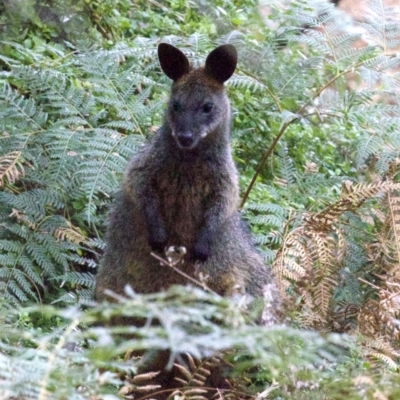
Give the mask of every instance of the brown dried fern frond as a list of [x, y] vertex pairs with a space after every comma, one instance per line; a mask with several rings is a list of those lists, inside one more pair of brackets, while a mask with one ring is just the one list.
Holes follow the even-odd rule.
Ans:
[[[400, 190], [392, 190], [387, 192], [387, 199], [389, 211], [391, 226], [393, 234], [393, 238], [394, 246], [395, 256], [397, 260], [397, 267], [400, 268]], [[398, 268], [396, 272], [400, 272]]]
[[58, 227], [54, 232], [54, 236], [55, 236], [57, 240], [68, 240], [73, 243], [78, 244], [82, 243], [86, 241], [86, 237], [80, 232], [80, 229], [74, 226], [69, 222], [67, 220], [68, 227]]
[[364, 335], [371, 337], [379, 336], [386, 339], [387, 343], [397, 343], [400, 338], [400, 327], [397, 321], [400, 319], [400, 283], [394, 280], [399, 277], [388, 277], [383, 276], [382, 279], [381, 287], [369, 283], [359, 278], [362, 282], [367, 283], [376, 289], [379, 299], [369, 299], [366, 303], [360, 310], [358, 317], [359, 326], [358, 329]]
[[375, 337], [381, 334], [381, 327], [380, 308], [379, 301], [374, 299], [369, 299], [363, 306], [360, 311], [357, 318], [358, 320], [358, 329], [363, 335], [371, 337]]
[[152, 380], [158, 376], [160, 372], [150, 372], [146, 373], [140, 374], [133, 376], [135, 377], [125, 376], [124, 385], [120, 389], [118, 393], [128, 399], [132, 399], [145, 396], [146, 399], [151, 399], [161, 388], [161, 386], [156, 384], [152, 383]]
[[306, 225], [305, 229], [305, 233], [309, 239], [308, 244], [310, 251], [311, 256], [314, 264], [316, 263], [322, 266], [326, 265], [327, 266], [331, 265], [336, 255], [335, 251], [336, 245], [336, 238], [332, 236], [335, 231], [333, 229], [330, 235], [324, 232], [314, 231], [316, 230], [311, 229]]
[[375, 218], [373, 223], [377, 232], [375, 236], [375, 241], [365, 246], [368, 261], [372, 268], [373, 279], [379, 278], [377, 282], [372, 283], [359, 277], [360, 281], [374, 289], [375, 298], [371, 298], [361, 308], [358, 316], [359, 330], [362, 334], [371, 337], [378, 336], [385, 339], [387, 343], [397, 345], [400, 338], [400, 327], [398, 323], [400, 316], [400, 192], [398, 188], [399, 184], [393, 183], [391, 176], [387, 176], [387, 184], [389, 188], [380, 203], [382, 212], [386, 211], [384, 219], [382, 215], [373, 214]]
[[20, 223], [27, 225], [30, 229], [35, 230], [37, 227], [36, 223], [35, 223], [24, 213], [14, 208], [12, 208], [12, 212], [9, 215], [10, 218], [16, 218], [16, 220]]
[[[295, 290], [303, 299], [302, 303], [303, 311], [308, 310], [304, 316], [299, 318], [299, 322], [304, 326], [320, 327], [323, 322], [327, 322], [328, 311], [333, 289], [336, 285], [336, 280], [335, 276], [336, 272], [335, 262], [338, 253], [336, 240], [340, 235], [333, 236], [328, 234], [326, 227], [321, 231], [317, 230], [322, 226], [307, 222], [300, 227], [289, 233], [282, 247], [279, 251], [272, 267], [278, 282], [282, 295], [285, 296], [288, 285], [285, 281], [288, 279], [293, 283]], [[337, 229], [331, 229], [332, 232], [337, 232]], [[313, 311], [316, 315], [312, 316]], [[342, 250], [340, 253], [345, 254]]]
[[396, 282], [385, 281], [386, 289], [381, 289], [379, 292], [380, 301], [379, 304], [380, 308], [379, 313], [382, 324], [382, 329], [383, 333], [388, 339], [391, 342], [400, 338], [400, 327], [397, 322], [400, 317], [400, 284]]
[[338, 219], [344, 212], [357, 210], [366, 200], [377, 195], [378, 194], [387, 192], [391, 190], [400, 190], [400, 183], [395, 183], [390, 180], [367, 184], [365, 183], [360, 183], [353, 187], [352, 186], [350, 191], [347, 187], [345, 194], [342, 189], [342, 191], [340, 200], [326, 207], [325, 209], [318, 213], [312, 214], [305, 218], [305, 221], [309, 223], [316, 230], [322, 232], [331, 230], [331, 227], [334, 221]]
[[176, 363], [174, 366], [180, 375], [175, 377], [175, 380], [183, 386], [176, 390], [171, 394], [170, 399], [177, 395], [181, 396], [182, 399], [189, 400], [206, 400], [211, 390], [216, 390], [216, 389], [206, 387], [206, 381], [216, 367], [220, 364], [221, 360], [216, 357], [210, 359], [200, 360], [193, 358], [190, 354], [186, 354], [187, 365], [184, 365]]
[[272, 266], [272, 269], [278, 285], [281, 295], [285, 296], [285, 292], [288, 286], [287, 278], [293, 281], [298, 281], [306, 275], [312, 264], [312, 259], [309, 251], [302, 237], [303, 235], [303, 228], [299, 228], [291, 232], [285, 239], [281, 247], [278, 251]]
[[341, 229], [336, 229], [336, 227], [333, 227], [334, 234], [336, 237], [336, 241], [335, 245], [336, 249], [336, 259], [342, 260], [345, 256], [347, 252], [347, 243]]
[[360, 310], [360, 306], [356, 304], [342, 302], [337, 305], [333, 311], [330, 311], [330, 318], [332, 325], [332, 330], [336, 332], [354, 332], [357, 326], [357, 318], [359, 314]]
[[364, 344], [364, 349], [365, 357], [370, 360], [372, 364], [376, 364], [377, 361], [383, 362], [385, 364], [390, 368], [395, 370], [399, 369], [398, 365], [396, 361], [400, 356], [400, 353], [393, 348], [391, 344], [387, 341], [385, 337], [379, 337], [375, 338], [367, 338]]
[[5, 180], [12, 184], [19, 180], [20, 177], [25, 175], [25, 171], [23, 165], [19, 160], [21, 155], [21, 151], [14, 151], [4, 155], [0, 157], [0, 186], [3, 186], [5, 184]]
[[337, 282], [335, 279], [325, 276], [320, 279], [316, 284], [314, 288], [312, 293], [314, 300], [315, 307], [318, 309], [319, 314], [323, 319], [324, 321], [328, 321], [328, 316], [331, 299], [333, 291], [337, 284]]
[[170, 395], [169, 399], [173, 399], [175, 396], [181, 400], [204, 400], [208, 399], [223, 400], [247, 400], [254, 399], [254, 395], [246, 394], [246, 389], [249, 383], [248, 377], [240, 377], [224, 378], [222, 372], [222, 368], [230, 366], [220, 357], [214, 357], [203, 360], [199, 360], [187, 355], [187, 365], [175, 364], [174, 366], [181, 376], [176, 376], [175, 380], [183, 386], [178, 388]]
[[315, 312], [315, 308], [313, 303], [312, 305], [312, 309], [311, 307], [303, 307], [301, 311], [301, 313], [298, 317], [297, 320], [300, 325], [300, 326], [307, 327], [312, 327], [321, 331], [325, 331], [326, 329], [326, 320], [323, 318], [321, 316], [318, 312]]
[[[333, 314], [330, 309], [333, 292], [338, 283], [338, 272], [346, 255], [346, 241], [343, 234], [340, 217], [347, 211], [357, 212], [368, 198], [385, 193], [393, 193], [400, 189], [400, 184], [389, 180], [369, 184], [361, 183], [353, 186], [350, 182], [343, 185], [340, 199], [316, 214], [308, 213], [303, 216], [303, 224], [288, 232], [275, 258], [272, 269], [282, 296], [287, 297], [288, 290], [291, 286], [295, 293], [301, 297], [299, 321], [302, 325], [321, 329], [321, 323], [326, 329], [334, 323], [330, 319]], [[397, 212], [400, 214], [400, 200], [392, 200], [392, 212], [396, 214], [392, 219], [396, 224], [396, 228], [400, 237], [400, 215], [397, 220]], [[384, 214], [378, 212], [381, 221]], [[370, 319], [371, 315], [367, 312], [365, 317]], [[380, 252], [370, 252], [376, 256]]]

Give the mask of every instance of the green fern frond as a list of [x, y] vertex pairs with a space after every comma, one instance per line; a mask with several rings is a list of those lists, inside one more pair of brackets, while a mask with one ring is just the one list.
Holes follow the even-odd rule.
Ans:
[[[159, 122], [162, 103], [159, 98], [152, 99], [153, 87], [163, 88], [152, 76], [143, 73], [144, 69], [155, 70], [156, 64], [153, 60], [156, 53], [155, 40], [138, 39], [136, 47], [118, 46], [110, 50], [99, 50], [90, 46], [80, 48], [77, 53], [61, 52], [58, 61], [48, 59], [18, 44], [9, 44], [22, 58], [12, 62], [11, 85], [6, 74], [0, 76], [0, 123], [2, 159], [0, 170], [0, 179], [8, 184], [0, 194], [0, 248], [3, 268], [13, 268], [24, 273], [33, 285], [43, 286], [44, 280], [65, 275], [65, 290], [76, 285], [75, 268], [95, 268], [103, 245], [98, 227], [103, 225], [108, 206], [119, 185], [128, 160], [144, 141], [144, 132], [154, 125], [154, 118]], [[13, 275], [4, 286], [4, 294], [18, 302], [32, 296], [23, 280], [16, 281]], [[192, 38], [193, 44], [205, 50], [210, 44], [199, 36]], [[80, 287], [93, 282], [82, 280]], [[32, 60], [25, 64], [21, 60]], [[71, 67], [75, 73], [71, 77]]]
[[243, 88], [246, 89], [250, 89], [255, 92], [258, 91], [263, 91], [265, 90], [265, 86], [263, 83], [256, 79], [250, 76], [246, 75], [241, 75], [235, 74], [228, 82], [228, 86], [239, 89]]
[[287, 210], [285, 208], [278, 204], [272, 203], [259, 203], [250, 202], [246, 203], [246, 209], [247, 209], [260, 212], [267, 212], [271, 214], [279, 215], [283, 216], [287, 214]]
[[86, 273], [73, 271], [70, 271], [65, 274], [59, 277], [56, 277], [57, 280], [60, 280], [68, 282], [75, 285], [79, 285], [88, 288], [93, 289], [95, 285], [95, 282], [94, 275], [90, 273]]
[[285, 185], [289, 186], [293, 184], [297, 181], [297, 171], [293, 162], [291, 158], [288, 153], [288, 148], [280, 146], [278, 150], [278, 154], [280, 158], [277, 168], [278, 176], [282, 181]]

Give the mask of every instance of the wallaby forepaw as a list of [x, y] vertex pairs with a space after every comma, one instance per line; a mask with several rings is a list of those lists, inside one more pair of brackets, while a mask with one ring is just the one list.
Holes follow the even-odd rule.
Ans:
[[164, 253], [164, 250], [166, 246], [166, 242], [154, 242], [150, 241], [149, 244], [151, 248], [152, 251], [155, 252], [160, 253]]
[[158, 238], [153, 237], [149, 238], [149, 244], [152, 250], [153, 251], [161, 253], [163, 254], [167, 244], [167, 240], [166, 235], [164, 239], [164, 237], [156, 237]]
[[191, 252], [190, 253], [190, 257], [192, 261], [195, 261], [206, 262], [210, 255], [210, 247], [209, 243], [205, 242], [197, 242], [193, 247]]

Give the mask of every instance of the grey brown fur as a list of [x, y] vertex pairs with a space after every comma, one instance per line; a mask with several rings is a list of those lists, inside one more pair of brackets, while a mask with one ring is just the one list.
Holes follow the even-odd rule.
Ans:
[[195, 277], [195, 267], [209, 278], [207, 284], [211, 289], [223, 295], [229, 295], [241, 291], [257, 297], [262, 295], [263, 287], [268, 284], [274, 291], [269, 272], [253, 245], [251, 237], [241, 218], [238, 208], [239, 197], [237, 171], [232, 158], [229, 144], [230, 128], [230, 106], [222, 84], [233, 74], [236, 64], [236, 49], [230, 45], [220, 46], [209, 54], [204, 68], [192, 69], [185, 55], [179, 50], [169, 44], [160, 44], [158, 52], [162, 69], [173, 81], [171, 95], [162, 126], [147, 145], [130, 162], [121, 192], [109, 216], [106, 252], [97, 276], [96, 299], [105, 299], [104, 290], [109, 289], [122, 294], [127, 283], [138, 293], [149, 293], [163, 290], [174, 284], [188, 284], [187, 279], [169, 268], [163, 266], [149, 254], [155, 250], [161, 255], [166, 246], [183, 246], [188, 250], [180, 269]]

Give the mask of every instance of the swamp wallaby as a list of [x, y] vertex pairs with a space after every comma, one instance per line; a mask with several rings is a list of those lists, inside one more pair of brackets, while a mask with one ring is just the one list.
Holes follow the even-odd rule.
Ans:
[[174, 284], [188, 284], [187, 279], [160, 263], [149, 254], [154, 251], [162, 255], [164, 248], [171, 246], [184, 246], [187, 250], [184, 261], [179, 268], [189, 275], [194, 276], [196, 270], [208, 277], [207, 284], [214, 291], [222, 295], [230, 295], [236, 292], [243, 292], [257, 297], [262, 295], [264, 286], [268, 284], [274, 295], [274, 289], [269, 272], [253, 245], [251, 237], [238, 211], [239, 197], [237, 171], [231, 155], [229, 140], [230, 132], [230, 105], [222, 84], [233, 75], [237, 61], [236, 47], [227, 44], [217, 47], [208, 55], [204, 68], [192, 68], [186, 56], [172, 45], [161, 43], [158, 48], [158, 55], [162, 70], [173, 81], [170, 99], [168, 103], [163, 124], [149, 143], [130, 162], [121, 192], [109, 216], [106, 252], [97, 276], [96, 299], [105, 299], [104, 289], [110, 289], [123, 295], [125, 285], [130, 284], [135, 292], [149, 293], [163, 290]]

